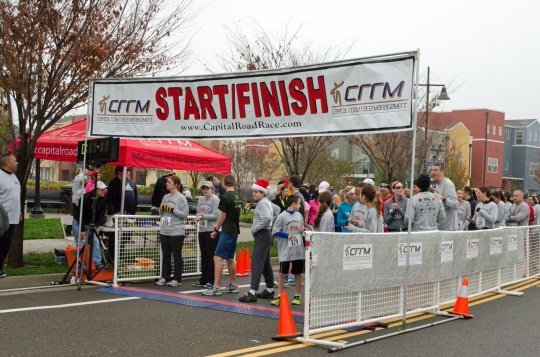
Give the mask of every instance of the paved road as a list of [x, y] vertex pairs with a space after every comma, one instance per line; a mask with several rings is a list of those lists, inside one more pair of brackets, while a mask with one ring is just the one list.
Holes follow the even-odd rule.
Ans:
[[[144, 299], [131, 299], [98, 292], [96, 287], [86, 285], [80, 292], [73, 287], [50, 288], [43, 290], [0, 292], [0, 354], [13, 356], [104, 355], [133, 356], [201, 356], [219, 354], [223, 356], [280, 354], [287, 356], [326, 356], [327, 349], [315, 346], [273, 342], [270, 337], [277, 333], [277, 320]], [[459, 320], [342, 351], [338, 355], [351, 356], [365, 355], [378, 356], [406, 355], [413, 356], [538, 356], [540, 352], [538, 340], [540, 325], [540, 294], [539, 281], [532, 280], [520, 285], [527, 287], [523, 298], [489, 294], [490, 301], [471, 306], [470, 311], [476, 317], [471, 320]], [[46, 285], [57, 276], [0, 279], [0, 290], [8, 286], [21, 286], [27, 284]], [[328, 337], [353, 342], [372, 337], [373, 333], [346, 333], [342, 331]], [[169, 292], [190, 292], [192, 280], [184, 279], [182, 288], [165, 288]], [[219, 299], [236, 302], [239, 294], [224, 294]], [[440, 318], [419, 320], [416, 324], [425, 324]], [[137, 284], [138, 287], [155, 288], [152, 284]], [[249, 278], [241, 278], [240, 283], [246, 286]], [[256, 304], [269, 307], [268, 300]], [[38, 308], [42, 306], [61, 306], [57, 308]], [[21, 310], [36, 306], [37, 310]], [[301, 325], [297, 324], [297, 329], [301, 332]]]

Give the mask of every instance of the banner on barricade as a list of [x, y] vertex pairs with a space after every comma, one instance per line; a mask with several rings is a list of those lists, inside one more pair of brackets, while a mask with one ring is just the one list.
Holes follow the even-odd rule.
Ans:
[[91, 82], [91, 136], [111, 136], [157, 138], [172, 137], [187, 139], [207, 139], [335, 135], [347, 133], [406, 130], [412, 129], [415, 52], [398, 55], [336, 62], [277, 70], [188, 77], [128, 79], [96, 79]]

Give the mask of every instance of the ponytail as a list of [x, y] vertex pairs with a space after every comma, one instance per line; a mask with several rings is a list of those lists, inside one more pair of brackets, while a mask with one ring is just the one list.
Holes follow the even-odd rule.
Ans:
[[319, 193], [319, 199], [318, 197], [320, 204], [317, 214], [317, 216], [314, 221], [314, 228], [319, 228], [322, 218], [325, 212], [329, 209], [332, 202], [332, 196], [330, 192], [325, 192]]

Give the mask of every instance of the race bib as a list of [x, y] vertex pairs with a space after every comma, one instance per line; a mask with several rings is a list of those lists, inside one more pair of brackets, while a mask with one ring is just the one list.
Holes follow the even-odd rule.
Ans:
[[161, 226], [163, 227], [167, 226], [171, 226], [171, 217], [162, 217], [160, 223]]
[[460, 221], [458, 221], [458, 230], [463, 230], [464, 224], [464, 222]]
[[294, 247], [301, 246], [302, 242], [301, 237], [296, 235], [292, 238], [288, 240], [288, 247], [290, 248]]
[[484, 227], [485, 225], [485, 219], [482, 217], [478, 217], [476, 221], [477, 228], [478, 227]]

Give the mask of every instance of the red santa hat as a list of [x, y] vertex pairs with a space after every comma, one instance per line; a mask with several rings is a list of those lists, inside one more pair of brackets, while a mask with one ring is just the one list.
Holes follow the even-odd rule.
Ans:
[[269, 182], [266, 180], [261, 180], [263, 179], [259, 180], [255, 183], [252, 186], [252, 190], [256, 190], [264, 192], [266, 194], [268, 191]]

